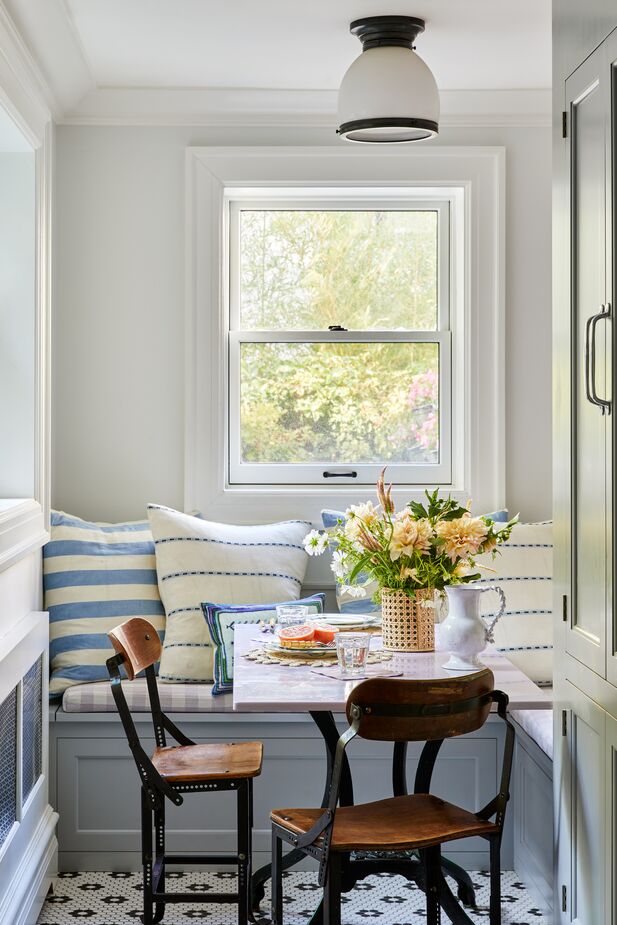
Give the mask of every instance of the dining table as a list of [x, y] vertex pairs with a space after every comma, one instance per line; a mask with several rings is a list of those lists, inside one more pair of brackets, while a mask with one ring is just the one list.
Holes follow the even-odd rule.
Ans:
[[[325, 753], [324, 791], [322, 805], [326, 806], [335, 752], [340, 733], [335, 717], [344, 717], [347, 700], [354, 688], [363, 679], [345, 680], [319, 673], [310, 664], [294, 665], [262, 662], [254, 659], [254, 652], [274, 640], [271, 633], [263, 632], [255, 625], [235, 624], [234, 635], [233, 711], [244, 713], [309, 714], [323, 738]], [[552, 707], [550, 690], [540, 688], [493, 646], [489, 645], [481, 655], [481, 663], [492, 671], [496, 689], [508, 694], [510, 710], [546, 710]], [[367, 676], [396, 676], [400, 678], [430, 680], [461, 675], [443, 667], [450, 654], [440, 648], [440, 628], [437, 624], [435, 651], [419, 653], [392, 653], [392, 660], [368, 665]], [[416, 852], [388, 853], [374, 853], [354, 856], [350, 865], [352, 875], [345, 889], [351, 889], [356, 882], [373, 873], [387, 872], [400, 874], [422, 886], [422, 866]], [[442, 858], [444, 873], [453, 878], [457, 886], [458, 902], [448, 885], [440, 897], [443, 910], [455, 925], [474, 925], [461, 904], [475, 906], [475, 894], [470, 876], [461, 866], [446, 858]], [[394, 743], [392, 768], [393, 796], [407, 795], [406, 767], [407, 743]], [[352, 770], [345, 756], [340, 791], [340, 805], [347, 806], [354, 804]], [[257, 909], [265, 894], [264, 885], [270, 877], [270, 865], [265, 865], [253, 874], [253, 907]], [[283, 868], [288, 869], [300, 861], [302, 852], [292, 850], [284, 857]], [[372, 634], [370, 651], [379, 652], [382, 648], [382, 635]], [[313, 916], [310, 925], [319, 925], [323, 919], [321, 903]]]

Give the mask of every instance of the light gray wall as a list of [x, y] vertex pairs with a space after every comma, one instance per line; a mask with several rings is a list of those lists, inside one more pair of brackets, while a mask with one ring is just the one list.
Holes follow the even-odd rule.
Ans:
[[[59, 126], [57, 133], [55, 209], [55, 292], [53, 334], [53, 505], [83, 516], [102, 519], [142, 517], [147, 501], [183, 506], [184, 346], [184, 154], [187, 145], [228, 144], [326, 144], [333, 141], [332, 131], [312, 129], [101, 127]], [[526, 519], [544, 519], [551, 514], [551, 308], [550, 275], [551, 153], [550, 128], [444, 129], [438, 143], [453, 145], [504, 145], [507, 149], [507, 271], [506, 371], [507, 503]]]
[[35, 169], [33, 152], [0, 152], [0, 442], [0, 498], [34, 497], [34, 413], [35, 343], [34, 336], [35, 314]]

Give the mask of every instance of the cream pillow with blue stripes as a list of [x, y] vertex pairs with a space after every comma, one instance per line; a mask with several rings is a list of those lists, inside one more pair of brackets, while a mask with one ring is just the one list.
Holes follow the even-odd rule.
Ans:
[[212, 642], [201, 604], [206, 601], [230, 605], [265, 604], [299, 599], [308, 559], [301, 542], [311, 525], [306, 521], [296, 520], [264, 525], [239, 526], [211, 522], [158, 505], [148, 505], [148, 516], [155, 544], [159, 589], [167, 617], [165, 641], [159, 671], [159, 680], [166, 682], [213, 682], [213, 655]]
[[[495, 630], [495, 646], [529, 677], [540, 685], [552, 685], [553, 663], [553, 595], [552, 586], [553, 564], [553, 528], [551, 522], [537, 523], [522, 523], [515, 525], [507, 543], [500, 547], [502, 553], [493, 560], [490, 555], [480, 556], [477, 561], [487, 567], [482, 573], [481, 584], [499, 584], [503, 590], [506, 598], [506, 610]], [[496, 595], [482, 595], [484, 616], [493, 616], [497, 603]]]
[[57, 698], [71, 685], [108, 679], [105, 661], [114, 652], [106, 634], [120, 623], [134, 616], [143, 616], [164, 636], [165, 618], [157, 584], [154, 544], [148, 522], [130, 522], [115, 524], [93, 523], [55, 510], [51, 515], [51, 538], [43, 551], [44, 606], [50, 617], [50, 697]]

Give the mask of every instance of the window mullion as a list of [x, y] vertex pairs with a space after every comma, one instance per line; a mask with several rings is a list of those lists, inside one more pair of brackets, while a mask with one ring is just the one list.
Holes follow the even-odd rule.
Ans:
[[356, 331], [340, 332], [318, 331], [240, 331], [229, 331], [230, 342], [235, 344], [242, 343], [373, 343], [444, 343], [448, 341], [450, 336], [450, 331]]

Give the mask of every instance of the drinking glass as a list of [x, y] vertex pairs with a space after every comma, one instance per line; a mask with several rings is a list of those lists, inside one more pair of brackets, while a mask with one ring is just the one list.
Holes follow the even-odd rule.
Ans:
[[288, 627], [302, 624], [307, 622], [310, 610], [309, 606], [303, 605], [277, 605], [276, 610], [277, 619], [276, 628], [279, 630]]
[[348, 679], [364, 677], [371, 638], [369, 633], [338, 632], [335, 637], [336, 641], [338, 663], [340, 670], [341, 678]]

